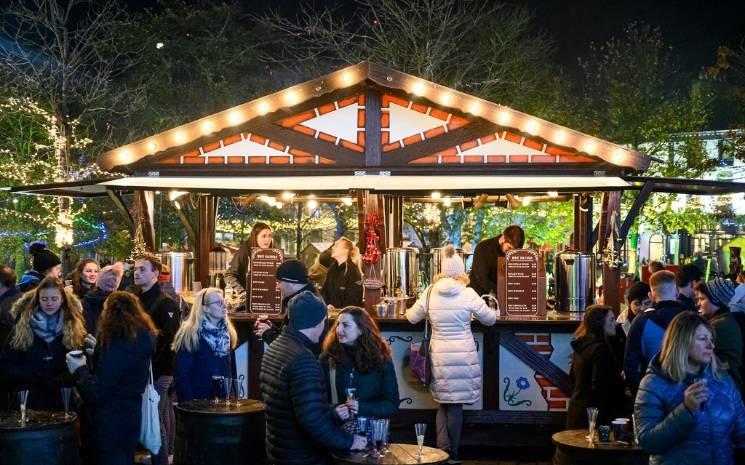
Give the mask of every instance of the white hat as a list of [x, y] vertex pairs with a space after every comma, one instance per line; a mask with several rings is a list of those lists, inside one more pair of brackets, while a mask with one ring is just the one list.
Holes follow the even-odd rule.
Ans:
[[442, 274], [447, 277], [455, 278], [465, 273], [465, 266], [460, 256], [455, 253], [455, 249], [453, 245], [447, 245], [442, 252], [445, 258], [442, 263]]

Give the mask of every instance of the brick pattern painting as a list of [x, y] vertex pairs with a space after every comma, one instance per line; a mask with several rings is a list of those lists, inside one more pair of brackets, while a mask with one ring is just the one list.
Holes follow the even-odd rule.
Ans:
[[[534, 378], [541, 388], [541, 393], [547, 404], [549, 411], [567, 411], [569, 400], [571, 393], [568, 395], [552, 384], [549, 380], [535, 372]], [[550, 359], [554, 349], [551, 340], [551, 335], [548, 333], [516, 333], [515, 335], [528, 345], [535, 351], [548, 360]]]

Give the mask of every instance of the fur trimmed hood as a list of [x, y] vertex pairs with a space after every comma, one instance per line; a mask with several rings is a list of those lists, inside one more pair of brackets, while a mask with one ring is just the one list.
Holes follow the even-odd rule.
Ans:
[[[25, 350], [32, 346], [34, 336], [30, 321], [31, 315], [38, 308], [32, 308], [35, 290], [24, 293], [15, 303], [10, 311], [15, 323], [9, 341], [11, 347], [17, 350]], [[63, 344], [69, 350], [82, 349], [86, 333], [81, 302], [71, 291], [65, 290], [67, 303], [64, 315]]]

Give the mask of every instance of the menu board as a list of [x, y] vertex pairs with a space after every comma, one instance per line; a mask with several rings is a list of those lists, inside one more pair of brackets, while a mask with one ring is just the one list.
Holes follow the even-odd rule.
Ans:
[[281, 313], [281, 295], [275, 275], [278, 267], [283, 262], [284, 254], [283, 249], [265, 249], [252, 247], [250, 251], [250, 267], [249, 271], [250, 279], [249, 281], [250, 285], [248, 305], [249, 312], [263, 314], [277, 314]]
[[502, 310], [507, 316], [520, 317], [535, 317], [545, 315], [545, 272], [541, 263], [541, 259], [536, 251], [529, 249], [513, 249], [506, 252], [504, 259], [499, 260], [503, 266], [503, 271], [499, 273], [500, 277], [499, 283], [498, 296]]

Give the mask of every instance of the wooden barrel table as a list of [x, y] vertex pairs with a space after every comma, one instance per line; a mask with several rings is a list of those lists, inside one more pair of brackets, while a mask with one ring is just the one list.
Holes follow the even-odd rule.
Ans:
[[647, 465], [649, 460], [648, 454], [637, 446], [614, 442], [598, 442], [590, 443], [585, 437], [589, 434], [587, 429], [559, 431], [551, 437], [556, 449], [553, 459], [553, 465], [594, 465], [598, 464], [609, 465]]
[[78, 416], [71, 412], [67, 417], [61, 412], [54, 412], [27, 410], [27, 418], [25, 423], [20, 423], [20, 412], [6, 412], [0, 413], [0, 463], [18, 465], [78, 465], [80, 461], [75, 425]]
[[264, 403], [250, 399], [239, 399], [237, 405], [226, 406], [222, 399], [217, 404], [212, 400], [195, 400], [179, 403], [175, 410], [176, 418], [176, 428], [174, 450], [174, 465], [202, 465], [212, 463], [224, 465], [257, 464], [265, 463], [264, 424]]
[[442, 450], [426, 446], [422, 448], [422, 457], [418, 455], [419, 448], [417, 445], [392, 443], [389, 447], [388, 453], [379, 458], [366, 456], [364, 452], [355, 451], [346, 453], [333, 453], [333, 459], [336, 465], [341, 465], [435, 465], [444, 463], [449, 459], [449, 455]]

